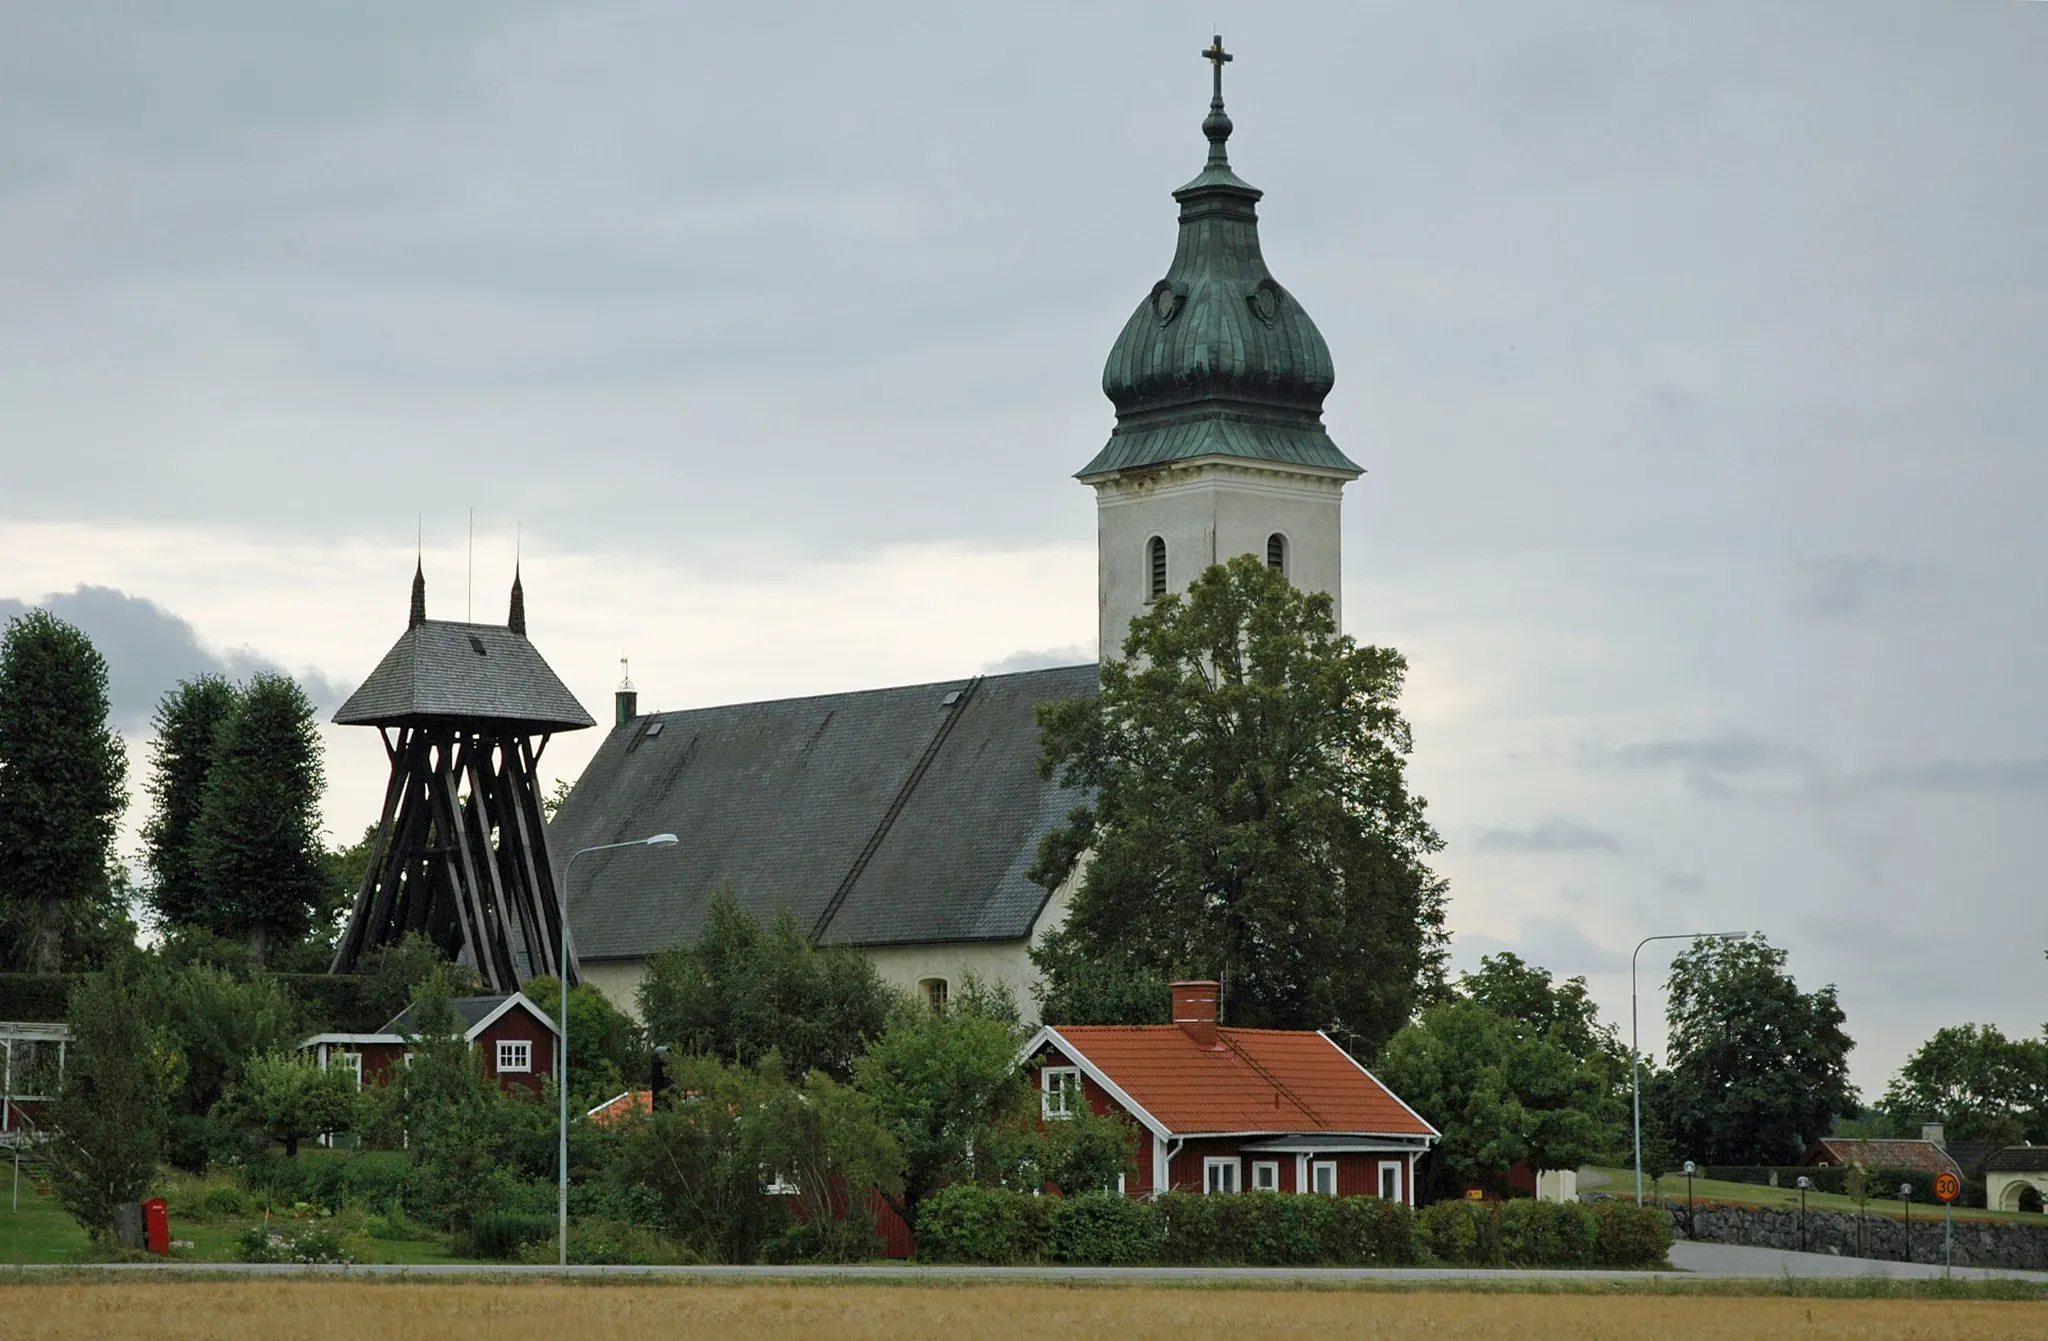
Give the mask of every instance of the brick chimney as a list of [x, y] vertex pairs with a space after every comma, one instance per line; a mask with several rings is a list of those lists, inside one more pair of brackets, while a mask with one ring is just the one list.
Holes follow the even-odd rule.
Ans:
[[1171, 984], [1173, 1021], [1199, 1046], [1210, 1049], [1218, 1046], [1217, 1028], [1220, 985], [1217, 981], [1182, 981]]

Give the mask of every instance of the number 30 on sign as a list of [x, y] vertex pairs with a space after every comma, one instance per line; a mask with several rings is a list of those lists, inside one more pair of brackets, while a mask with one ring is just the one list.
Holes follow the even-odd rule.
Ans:
[[1943, 1203], [1951, 1203], [1957, 1200], [1961, 1191], [1960, 1181], [1956, 1174], [1949, 1172], [1941, 1172], [1934, 1180], [1933, 1191], [1936, 1198]]

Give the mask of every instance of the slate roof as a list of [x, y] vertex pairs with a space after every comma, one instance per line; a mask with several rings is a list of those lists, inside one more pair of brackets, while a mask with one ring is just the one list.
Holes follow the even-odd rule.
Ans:
[[695, 709], [636, 718], [609, 733], [551, 824], [550, 845], [560, 862], [583, 847], [674, 831], [681, 841], [671, 848], [594, 853], [578, 862], [567, 902], [579, 959], [635, 958], [696, 939], [710, 893], [728, 883], [741, 903], [764, 919], [788, 906], [804, 931], [827, 943], [872, 945], [1024, 939], [1050, 896], [1024, 877], [1041, 839], [1081, 798], [1038, 778], [1037, 704], [1095, 694], [1098, 674], [1093, 664], [902, 687]]
[[1054, 1026], [1041, 1031], [1040, 1037], [1072, 1059], [1093, 1065], [1172, 1134], [1310, 1132], [1433, 1138], [1437, 1132], [1323, 1034], [1311, 1031], [1217, 1028], [1218, 1048], [1205, 1048], [1178, 1024], [1143, 1026]]
[[1860, 1163], [1865, 1169], [1914, 1169], [1931, 1173], [1952, 1172], [1960, 1175], [1961, 1171], [1954, 1159], [1939, 1145], [1928, 1140], [1908, 1139], [1825, 1138], [1816, 1143], [1813, 1151], [1804, 1162], [1809, 1165], [1843, 1166]]
[[2031, 1172], [2048, 1170], [2048, 1146], [2008, 1146], [1985, 1159], [1983, 1166], [1985, 1172]]
[[[449, 1002], [462, 1023], [465, 1033], [472, 1031], [508, 1000], [516, 996], [525, 1002], [528, 1012], [552, 1029], [553, 1021], [520, 993], [455, 997]], [[414, 1032], [410, 1006], [382, 1027], [379, 1033], [391, 1035], [406, 1035]]]
[[478, 719], [508, 722], [537, 733], [587, 728], [596, 724], [525, 636], [505, 626], [424, 619], [405, 630], [368, 677], [333, 716], [334, 723], [345, 725], [428, 725]]

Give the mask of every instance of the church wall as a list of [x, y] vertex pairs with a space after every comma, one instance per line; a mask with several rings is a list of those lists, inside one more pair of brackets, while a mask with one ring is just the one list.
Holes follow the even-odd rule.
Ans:
[[1167, 541], [1167, 584], [1170, 591], [1182, 591], [1203, 569], [1239, 554], [1265, 555], [1268, 537], [1277, 530], [1288, 540], [1288, 576], [1299, 589], [1331, 593], [1341, 607], [1341, 477], [1212, 460], [1110, 478], [1098, 483], [1099, 634], [1104, 657], [1119, 656], [1130, 622], [1149, 605], [1149, 539], [1156, 534]]

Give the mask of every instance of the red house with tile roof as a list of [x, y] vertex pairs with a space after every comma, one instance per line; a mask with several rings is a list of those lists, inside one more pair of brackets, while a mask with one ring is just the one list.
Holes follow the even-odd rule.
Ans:
[[1049, 1122], [1067, 1117], [1084, 1100], [1095, 1114], [1123, 1113], [1147, 1136], [1136, 1175], [1124, 1180], [1127, 1193], [1272, 1191], [1381, 1196], [1413, 1205], [1416, 1164], [1439, 1133], [1322, 1032], [1219, 1027], [1217, 982], [1173, 983], [1173, 1024], [1145, 1026], [1045, 1026], [1025, 1045], [1024, 1061], [1039, 1066], [1042, 1114]]

